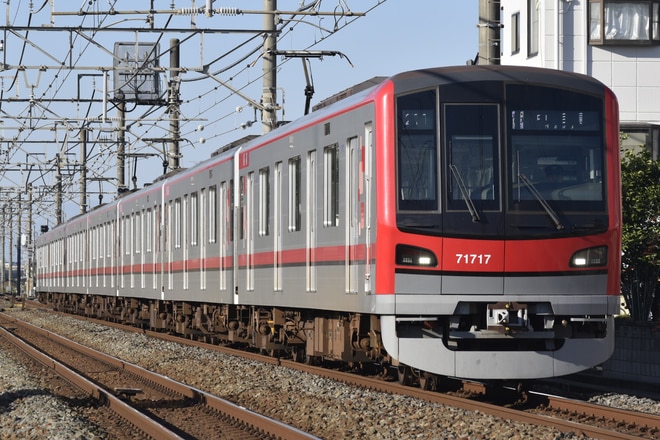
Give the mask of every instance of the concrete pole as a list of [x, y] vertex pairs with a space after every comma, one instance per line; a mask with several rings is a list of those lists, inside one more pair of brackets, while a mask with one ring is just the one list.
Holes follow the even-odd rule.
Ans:
[[125, 101], [123, 92], [118, 91], [116, 95], [117, 97], [118, 127], [117, 150], [117, 190], [120, 195], [127, 190], [125, 179], [125, 161], [126, 157], [125, 150], [125, 131], [126, 127], [125, 114]]
[[277, 42], [275, 33], [276, 27], [276, 16], [273, 12], [277, 10], [277, 0], [264, 0], [264, 29], [265, 33], [263, 52], [263, 65], [262, 69], [263, 77], [262, 104], [265, 108], [262, 112], [262, 132], [266, 133], [277, 127], [276, 102], [277, 104], [277, 81], [276, 76], [277, 60], [275, 54], [277, 50]]
[[81, 193], [80, 198], [80, 213], [83, 214], [87, 212], [87, 174], [86, 172], [87, 168], [86, 164], [87, 148], [87, 129], [83, 128], [80, 132], [80, 161], [81, 165], [80, 176], [80, 189]]
[[170, 39], [170, 74], [168, 98], [168, 104], [170, 127], [170, 135], [171, 139], [169, 153], [169, 166], [170, 170], [175, 170], [180, 168], [180, 146], [179, 142], [180, 136], [180, 128], [179, 124], [180, 114], [179, 98], [180, 76], [180, 60], [179, 47], [180, 41], [177, 39]]

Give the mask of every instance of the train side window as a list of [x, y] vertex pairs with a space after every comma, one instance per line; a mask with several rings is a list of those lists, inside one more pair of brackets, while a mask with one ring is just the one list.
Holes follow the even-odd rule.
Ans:
[[199, 193], [195, 192], [190, 195], [190, 246], [198, 246], [199, 226], [198, 203], [198, 194]]
[[181, 235], [182, 223], [181, 218], [182, 214], [181, 207], [181, 198], [177, 198], [174, 202], [174, 210], [172, 218], [172, 229], [174, 236], [174, 248], [181, 248]]
[[139, 254], [142, 252], [142, 248], [143, 240], [142, 242], [143, 222], [143, 218], [142, 211], [138, 211], [135, 215], [135, 254]]
[[246, 239], [251, 242], [253, 238], [253, 229], [254, 221], [253, 223], [254, 209], [254, 172], [250, 172], [245, 178], [245, 203], [244, 226], [245, 233], [244, 234]]
[[324, 186], [323, 190], [324, 200], [323, 222], [324, 226], [329, 227], [338, 226], [339, 222], [339, 149], [337, 143], [324, 148]]
[[301, 182], [301, 160], [300, 156], [296, 156], [295, 158], [290, 158], [288, 163], [289, 179], [289, 206], [288, 215], [289, 213], [288, 228], [289, 232], [297, 231], [301, 231], [301, 190], [300, 186]]
[[95, 261], [97, 257], [97, 242], [98, 238], [97, 229], [95, 226], [90, 229], [89, 234], [91, 235], [91, 239], [89, 242], [90, 249], [90, 253], [92, 258], [92, 261]]
[[123, 218], [124, 240], [124, 251], [125, 255], [131, 255], [131, 247], [132, 243], [131, 236], [131, 220], [130, 216], [126, 216]]
[[269, 236], [270, 197], [270, 171], [269, 167], [259, 169], [259, 223], [258, 234], [261, 236]]
[[145, 229], [146, 227], [145, 234], [145, 250], [148, 254], [152, 252], [153, 228], [153, 222], [152, 224], [153, 214], [151, 208], [146, 209]]
[[217, 230], [218, 226], [217, 217], [217, 186], [211, 186], [208, 190], [208, 223], [209, 231], [208, 235], [209, 239], [208, 238], [209, 243], [217, 243]]
[[245, 208], [246, 210], [245, 189], [246, 185], [245, 176], [241, 176], [239, 179], [239, 214], [238, 223], [239, 239], [245, 239]]
[[184, 253], [187, 252], [187, 248], [189, 244], [189, 222], [190, 218], [189, 209], [189, 195], [184, 195], [180, 211], [179, 211], [181, 218], [180, 224], [182, 229], [181, 234], [181, 246], [184, 250]]
[[227, 196], [227, 213], [229, 220], [229, 232], [228, 241], [231, 242], [234, 240], [234, 220], [235, 216], [233, 215], [234, 209], [234, 181], [232, 178], [229, 182], [229, 186]]

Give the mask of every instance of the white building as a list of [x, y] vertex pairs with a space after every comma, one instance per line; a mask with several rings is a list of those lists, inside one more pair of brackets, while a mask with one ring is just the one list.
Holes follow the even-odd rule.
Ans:
[[[626, 143], [631, 146], [646, 144], [656, 159], [660, 158], [660, 0], [501, 0], [494, 3], [499, 4], [499, 17], [487, 17], [491, 28], [498, 24], [500, 41], [488, 42], [500, 46], [500, 64], [533, 66], [572, 71], [589, 75], [600, 80], [614, 91], [619, 99], [621, 127], [630, 136]], [[481, 0], [490, 4], [494, 0]]]

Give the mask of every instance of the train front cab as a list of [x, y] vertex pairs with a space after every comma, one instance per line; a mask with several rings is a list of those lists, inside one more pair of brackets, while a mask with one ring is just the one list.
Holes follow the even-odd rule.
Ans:
[[391, 287], [395, 294], [395, 314], [381, 317], [382, 340], [389, 354], [403, 364], [432, 373], [458, 377], [488, 379], [518, 379], [559, 376], [587, 369], [605, 361], [613, 353], [613, 316], [618, 310], [620, 254], [620, 189], [617, 105], [613, 93], [588, 78], [570, 78], [574, 89], [566, 89], [567, 77], [529, 68], [517, 81], [515, 71], [501, 76], [496, 70], [478, 69], [472, 78], [444, 75], [421, 78], [414, 91], [396, 91], [394, 155], [396, 179], [390, 188], [382, 188], [381, 204], [396, 199], [395, 218], [381, 215], [379, 226], [379, 258], [394, 261], [392, 286], [385, 286], [389, 276], [382, 276], [381, 292]]

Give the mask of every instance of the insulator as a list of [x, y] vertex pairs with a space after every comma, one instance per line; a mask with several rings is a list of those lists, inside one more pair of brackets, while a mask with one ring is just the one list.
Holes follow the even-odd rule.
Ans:
[[235, 16], [241, 14], [241, 12], [238, 8], [234, 7], [220, 7], [222, 8], [217, 8], [213, 10], [214, 14], [218, 15], [231, 16]]
[[205, 7], [186, 7], [178, 9], [178, 15], [195, 15], [204, 14], [208, 16], [214, 15], [232, 16], [236, 16], [242, 14], [241, 10], [235, 7], [224, 7], [212, 9], [209, 14]]
[[201, 8], [187, 7], [188, 8], [183, 8], [179, 9], [178, 14], [181, 15], [194, 15], [199, 14], [204, 12]]

